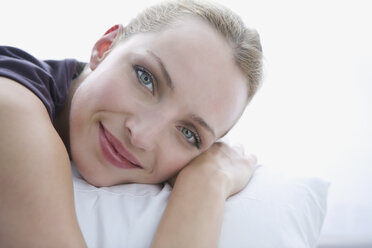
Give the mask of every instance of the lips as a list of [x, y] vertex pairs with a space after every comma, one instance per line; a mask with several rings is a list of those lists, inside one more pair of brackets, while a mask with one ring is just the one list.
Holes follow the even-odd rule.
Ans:
[[99, 128], [99, 141], [102, 152], [105, 158], [113, 165], [118, 168], [125, 169], [142, 169], [140, 164], [133, 155], [128, 152], [117, 138], [112, 134], [100, 123]]

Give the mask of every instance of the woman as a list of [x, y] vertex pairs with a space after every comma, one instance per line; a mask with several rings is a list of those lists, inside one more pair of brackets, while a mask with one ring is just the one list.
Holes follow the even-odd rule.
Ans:
[[174, 187], [166, 209], [153, 241], [153, 247], [206, 247], [217, 246], [223, 211], [224, 201], [231, 195], [241, 190], [248, 182], [256, 162], [253, 156], [248, 157], [225, 144], [217, 142], [219, 138], [223, 137], [240, 117], [246, 105], [254, 95], [260, 83], [262, 54], [258, 35], [245, 27], [238, 17], [225, 8], [211, 4], [188, 1], [175, 1], [161, 4], [146, 10], [126, 26], [117, 25], [107, 31], [95, 44], [89, 64], [85, 66], [75, 60], [53, 61], [40, 61], [21, 50], [7, 47], [1, 48], [0, 67], [1, 82], [0, 105], [0, 186], [1, 208], [0, 247], [85, 247], [84, 241], [77, 222], [74, 209], [70, 157], [84, 179], [96, 186], [107, 186], [124, 183], [160, 183], [173, 177]]

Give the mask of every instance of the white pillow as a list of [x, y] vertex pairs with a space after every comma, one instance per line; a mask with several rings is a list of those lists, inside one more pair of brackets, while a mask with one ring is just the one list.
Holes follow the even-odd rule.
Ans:
[[[305, 178], [287, 178], [281, 175], [272, 173], [263, 167], [259, 167], [246, 188], [241, 192], [229, 198], [226, 203], [219, 247], [234, 248], [244, 247], [261, 248], [301, 248], [315, 247], [321, 230], [326, 211], [326, 203], [329, 184], [321, 179], [309, 177]], [[171, 192], [171, 188], [168, 184], [160, 185], [130, 184], [97, 188], [84, 181], [73, 166], [75, 199], [76, 209], [79, 223], [84, 237], [89, 247], [111, 248], [124, 247], [132, 248], [143, 247], [150, 247], [152, 239], [167, 203], [168, 198]]]

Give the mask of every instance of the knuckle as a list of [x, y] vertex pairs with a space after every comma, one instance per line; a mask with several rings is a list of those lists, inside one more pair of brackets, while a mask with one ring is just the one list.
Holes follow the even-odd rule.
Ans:
[[257, 156], [253, 154], [249, 154], [245, 156], [247, 157], [246, 158], [249, 163], [251, 166], [255, 166], [257, 163]]

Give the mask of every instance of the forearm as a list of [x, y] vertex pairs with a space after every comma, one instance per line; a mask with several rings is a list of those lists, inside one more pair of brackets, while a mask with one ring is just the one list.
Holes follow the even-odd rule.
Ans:
[[46, 168], [46, 166], [53, 167], [53, 165], [44, 163], [32, 164], [25, 162], [19, 166], [15, 163], [6, 162], [3, 166], [14, 167], [12, 168], [6, 168], [2, 167], [2, 172], [0, 178], [0, 200], [1, 198], [0, 215], [1, 224], [0, 231], [0, 247], [85, 247], [84, 241], [77, 222], [73, 206], [73, 191], [69, 183], [71, 183], [69, 168]]
[[245, 156], [244, 152], [235, 150], [223, 143], [217, 142], [210, 148], [190, 162], [178, 175], [173, 190], [153, 241], [152, 248], [163, 247], [217, 247], [218, 245], [221, 227], [224, 211], [224, 205], [227, 198], [243, 189], [247, 184], [254, 171], [253, 167], [257, 162], [255, 156]]
[[224, 210], [225, 198], [225, 193], [221, 183], [217, 181], [212, 181], [208, 182], [205, 178], [203, 180], [197, 175], [193, 177], [185, 177], [179, 176], [177, 180], [158, 228], [152, 244], [152, 248], [163, 247], [161, 248], [172, 247], [207, 247], [217, 247], [220, 233]]

